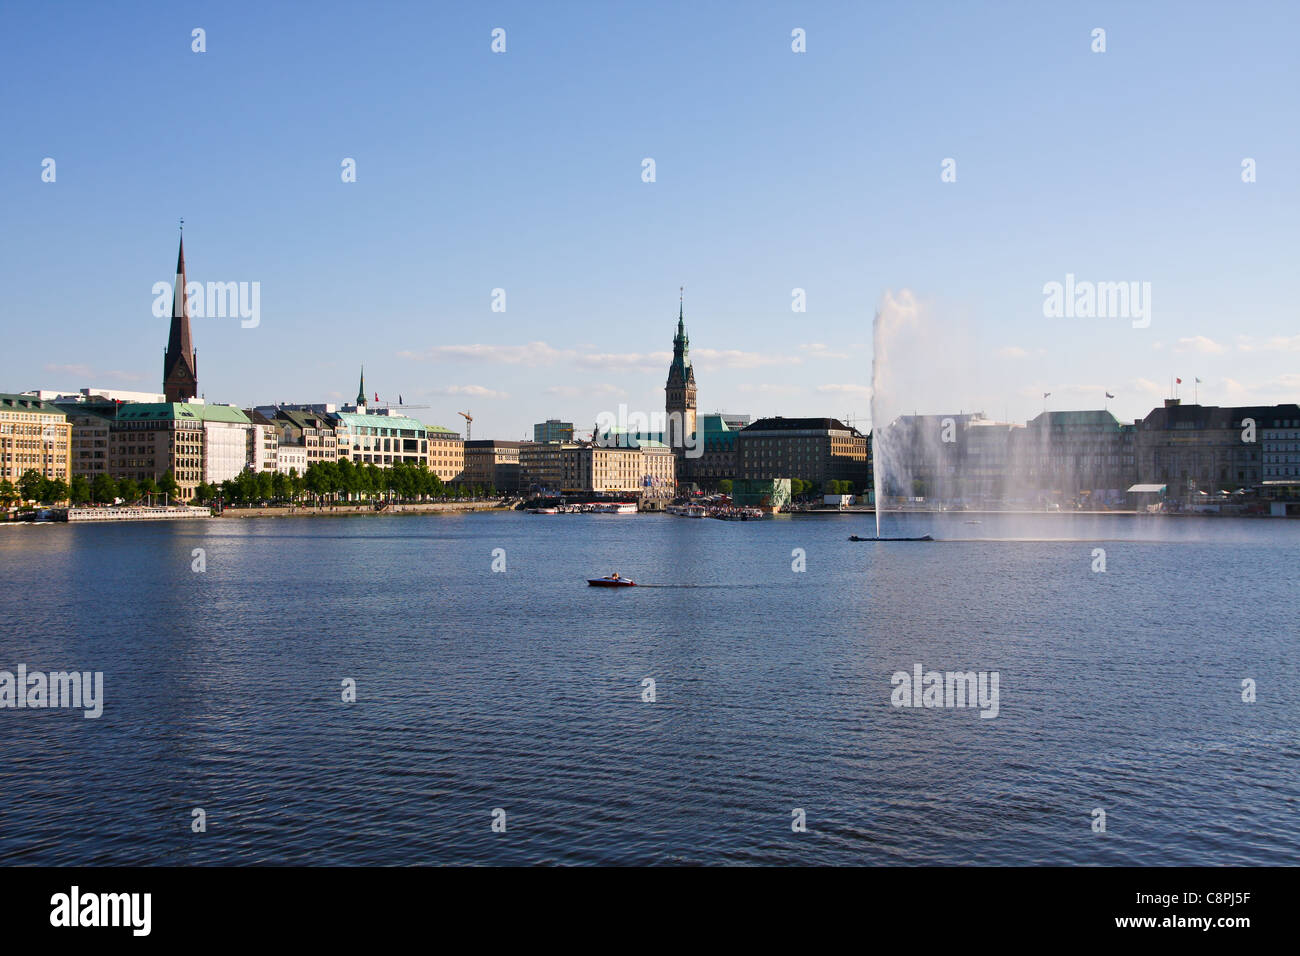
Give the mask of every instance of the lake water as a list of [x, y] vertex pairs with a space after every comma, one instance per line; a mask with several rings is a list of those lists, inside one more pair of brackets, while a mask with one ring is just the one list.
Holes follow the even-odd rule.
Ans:
[[[42, 864], [738, 863], [743, 864], [1300, 864], [1300, 666], [1296, 664], [1300, 522], [1064, 515], [890, 517], [885, 533], [935, 533], [937, 543], [850, 543], [875, 531], [871, 516], [812, 517], [740, 523], [655, 516], [538, 516], [514, 513], [0, 528], [0, 669], [103, 671], [105, 701], [99, 720], [71, 710], [0, 710], [0, 862]], [[891, 674], [927, 670], [998, 673], [998, 709], [893, 707]], [[653, 588], [589, 589], [584, 578], [615, 570]], [[206, 811], [207, 832], [191, 832], [192, 809]], [[343, 680], [356, 681], [357, 702], [342, 702]], [[1242, 702], [1244, 679], [1255, 681], [1257, 701]], [[492, 832], [495, 808], [505, 810], [506, 832]], [[807, 832], [792, 832], [794, 810], [804, 810]], [[1094, 809], [1105, 810], [1106, 833], [1094, 832]], [[655, 701], [643, 701], [643, 679], [654, 680]], [[206, 571], [194, 572], [194, 549], [203, 549]]]

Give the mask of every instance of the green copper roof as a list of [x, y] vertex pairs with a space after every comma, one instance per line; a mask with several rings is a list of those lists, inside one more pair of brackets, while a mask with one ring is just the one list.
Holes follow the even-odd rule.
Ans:
[[243, 411], [233, 406], [186, 403], [127, 403], [120, 406], [116, 417], [117, 421], [144, 421], [191, 420], [250, 424], [250, 419]]
[[35, 396], [5, 393], [0, 393], [0, 410], [45, 414], [64, 414], [63, 410], [56, 405], [43, 401]]
[[350, 412], [336, 412], [333, 416], [342, 426], [351, 430], [363, 428], [373, 428], [411, 430], [449, 436], [458, 434], [440, 426], [428, 425], [408, 416], [373, 415]]

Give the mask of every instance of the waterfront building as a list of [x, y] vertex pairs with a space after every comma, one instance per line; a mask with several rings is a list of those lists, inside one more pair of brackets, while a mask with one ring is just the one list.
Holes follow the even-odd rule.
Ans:
[[615, 494], [640, 492], [641, 488], [641, 468], [642, 456], [639, 448], [593, 445], [584, 445], [572, 452], [576, 459], [576, 482], [565, 491], [584, 491]]
[[[1263, 430], [1268, 429], [1271, 435], [1291, 431], [1276, 422], [1300, 420], [1300, 408], [1295, 404], [1228, 407], [1184, 405], [1177, 399], [1166, 399], [1163, 406], [1155, 409], [1138, 423], [1137, 442], [1138, 471], [1141, 481], [1166, 484], [1171, 496], [1186, 496], [1201, 490], [1208, 492], [1252, 487], [1264, 481]], [[1290, 440], [1270, 437], [1269, 449], [1275, 449], [1279, 443]], [[1254, 441], [1247, 440], [1250, 434], [1248, 420], [1254, 424]], [[1279, 461], [1268, 464], [1286, 468], [1290, 462]], [[1269, 455], [1281, 457], [1284, 452], [1270, 450]]]
[[639, 443], [638, 450], [640, 454], [640, 486], [639, 493], [643, 501], [647, 499], [662, 499], [666, 502], [676, 496], [677, 468], [679, 462], [686, 459], [679, 459], [672, 448], [659, 441], [647, 440]]
[[465, 441], [464, 446], [464, 470], [457, 480], [463, 483], [492, 487], [503, 492], [515, 492], [520, 489], [521, 475], [520, 451], [525, 442], [485, 439]]
[[1262, 459], [1262, 482], [1267, 485], [1271, 483], [1275, 484], [1300, 485], [1300, 415], [1295, 414], [1297, 406], [1274, 406], [1274, 412], [1261, 422], [1259, 430]]
[[214, 483], [234, 479], [246, 466], [249, 419], [239, 408], [227, 405], [188, 402], [184, 403], [122, 403], [110, 425], [109, 472], [114, 479], [160, 480], [169, 470], [180, 488], [182, 500], [190, 500], [201, 482]]
[[596, 443], [583, 443], [564, 452], [564, 456], [573, 462], [564, 470], [571, 484], [561, 490], [567, 492], [632, 495], [650, 498], [671, 498], [675, 492], [677, 457], [674, 450], [661, 442], [651, 439], [642, 439], [632, 445], [604, 445]]
[[427, 466], [429, 471], [445, 482], [454, 482], [465, 469], [465, 442], [459, 433], [440, 426], [428, 425], [417, 422], [416, 424], [423, 428], [428, 450]]
[[577, 458], [569, 453], [580, 447], [578, 443], [553, 441], [522, 444], [520, 450], [520, 479], [521, 489], [531, 494], [548, 495], [559, 495], [564, 488], [577, 488]]
[[[982, 412], [973, 413], [901, 415], [879, 430], [874, 449], [874, 467], [884, 469], [884, 495], [894, 498], [923, 498], [957, 502], [975, 491], [966, 487], [969, 425], [986, 420]], [[979, 440], [986, 441], [982, 432]]]
[[234, 406], [215, 404], [200, 404], [204, 436], [203, 450], [204, 480], [210, 485], [237, 478], [249, 465], [248, 451], [251, 423], [243, 411]]
[[0, 478], [16, 483], [26, 471], [35, 470], [47, 479], [69, 481], [72, 475], [71, 425], [66, 415], [57, 405], [29, 395], [0, 393]]
[[[333, 419], [328, 412], [320, 412], [305, 406], [283, 406], [279, 407], [260, 407], [254, 410], [273, 423], [277, 430], [277, 455], [279, 446], [301, 448], [305, 457], [305, 463], [298, 473], [302, 474], [308, 466], [319, 463], [335, 463], [338, 459], [338, 440]], [[296, 466], [297, 454], [292, 454]], [[277, 461], [277, 470], [286, 470], [280, 468]]]
[[694, 371], [689, 355], [689, 340], [684, 323], [684, 304], [679, 300], [679, 315], [676, 334], [674, 338], [673, 355], [665, 387], [667, 424], [665, 442], [680, 458], [685, 456], [687, 440], [693, 444], [697, 428], [696, 416], [697, 392]]
[[255, 409], [246, 409], [245, 413], [251, 422], [248, 432], [247, 459], [248, 467], [255, 472], [267, 471], [272, 472], [277, 471], [277, 455], [279, 443], [279, 431], [273, 421]]
[[299, 444], [289, 444], [281, 442], [277, 446], [276, 453], [275, 470], [286, 475], [294, 474], [298, 476], [304, 476], [308, 466], [308, 452], [306, 446]]
[[901, 416], [882, 429], [875, 450], [874, 468], [884, 468], [886, 496], [925, 499], [928, 503], [978, 507], [1003, 504], [1037, 506], [1045, 501], [1060, 502], [1071, 500], [1081, 505], [1116, 506], [1124, 503], [1124, 490], [1136, 481], [1136, 426], [1122, 424], [1107, 410], [1046, 411], [1023, 425], [989, 420], [982, 412]]
[[1138, 480], [1136, 461], [1137, 431], [1135, 425], [1123, 425], [1107, 410], [1045, 411], [1027, 423], [1025, 429], [1017, 432], [1017, 463], [1029, 486], [1047, 498], [1088, 499], [1094, 504], [1120, 505], [1124, 502], [1125, 490]]
[[383, 468], [398, 463], [428, 463], [429, 451], [425, 425], [412, 418], [387, 410], [369, 412], [364, 404], [334, 413], [332, 417], [337, 443], [339, 459], [350, 459], [355, 463], [374, 464]]
[[671, 498], [675, 487], [677, 458], [673, 449], [656, 440], [643, 438], [633, 443], [607, 443], [589, 442], [526, 444], [520, 450], [521, 486], [530, 493], [544, 495], [601, 494], [638, 495], [644, 498]]
[[455, 481], [465, 468], [464, 441], [458, 433], [442, 427], [427, 425], [392, 408], [369, 409], [364, 402], [344, 407], [330, 416], [337, 439], [338, 459], [347, 458], [358, 464], [373, 464], [380, 467], [389, 467], [398, 463], [427, 465], [428, 470], [445, 482]]
[[533, 425], [534, 442], [540, 443], [557, 442], [574, 442], [574, 426], [572, 422], [564, 422], [557, 419], [549, 419], [545, 422]]
[[74, 476], [82, 476], [92, 483], [100, 474], [109, 474], [109, 454], [111, 426], [121, 400], [103, 398], [84, 388], [80, 393], [60, 393], [54, 404], [65, 413], [71, 427], [71, 471]]
[[197, 382], [197, 353], [193, 346], [190, 324], [188, 301], [185, 293], [186, 271], [182, 236], [180, 242], [173, 294], [173, 305], [168, 344], [164, 355], [163, 388], [165, 402], [184, 403], [198, 395]]
[[683, 478], [708, 488], [715, 488], [721, 480], [735, 477], [737, 466], [736, 451], [737, 437], [740, 431], [751, 423], [751, 416], [722, 413], [710, 413], [700, 417], [698, 439], [701, 445], [701, 454], [694, 458], [687, 456], [682, 459]]
[[856, 429], [833, 418], [786, 418], [777, 416], [760, 419], [740, 430], [736, 439], [736, 478], [751, 479], [796, 478], [813, 482], [823, 487], [830, 480], [851, 481], [855, 490], [865, 493], [872, 483], [868, 438]]
[[981, 416], [967, 422], [963, 435], [964, 449], [962, 497], [971, 506], [987, 506], [1001, 504], [1015, 489], [1008, 477], [1015, 467], [1015, 452], [1021, 445], [1019, 437], [1026, 425], [988, 419]]

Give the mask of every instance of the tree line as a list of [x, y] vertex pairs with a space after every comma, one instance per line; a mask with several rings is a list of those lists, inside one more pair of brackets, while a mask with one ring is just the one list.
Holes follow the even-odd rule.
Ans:
[[243, 471], [235, 478], [216, 484], [200, 483], [194, 500], [205, 503], [219, 500], [228, 504], [244, 504], [262, 501], [342, 500], [395, 499], [407, 501], [473, 497], [498, 497], [498, 492], [491, 484], [447, 483], [421, 463], [400, 463], [385, 467], [342, 459], [336, 462], [318, 462], [310, 464], [301, 476], [294, 467], [288, 473]]
[[106, 474], [97, 475], [93, 481], [82, 475], [74, 475], [70, 482], [59, 478], [49, 478], [34, 469], [29, 469], [21, 475], [16, 484], [8, 479], [0, 480], [0, 503], [8, 506], [24, 501], [31, 501], [46, 505], [54, 505], [65, 501], [77, 506], [94, 503], [110, 504], [120, 499], [130, 504], [151, 496], [167, 495], [172, 500], [178, 499], [182, 491], [169, 470], [157, 481], [151, 478], [138, 481], [128, 478], [117, 480]]
[[[373, 464], [357, 464], [345, 458], [337, 462], [311, 463], [301, 476], [294, 467], [288, 473], [244, 470], [236, 478], [217, 483], [200, 482], [192, 501], [198, 503], [244, 504], [261, 501], [346, 500], [390, 499], [409, 500], [498, 497], [500, 493], [490, 484], [445, 482], [423, 464], [400, 463], [382, 468]], [[48, 478], [31, 468], [15, 482], [0, 479], [0, 503], [7, 507], [25, 500], [51, 505], [69, 501], [73, 506], [92, 504], [111, 504], [120, 499], [129, 505], [152, 496], [168, 495], [168, 501], [181, 501], [181, 489], [170, 470], [159, 479], [116, 479], [101, 473], [92, 481], [79, 474], [70, 481]]]

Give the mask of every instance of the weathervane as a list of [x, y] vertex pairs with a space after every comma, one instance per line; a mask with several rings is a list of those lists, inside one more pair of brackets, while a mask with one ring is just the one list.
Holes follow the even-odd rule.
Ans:
[[182, 216], [179, 221], [180, 225], [180, 230], [183, 234], [183, 225], [184, 221]]

